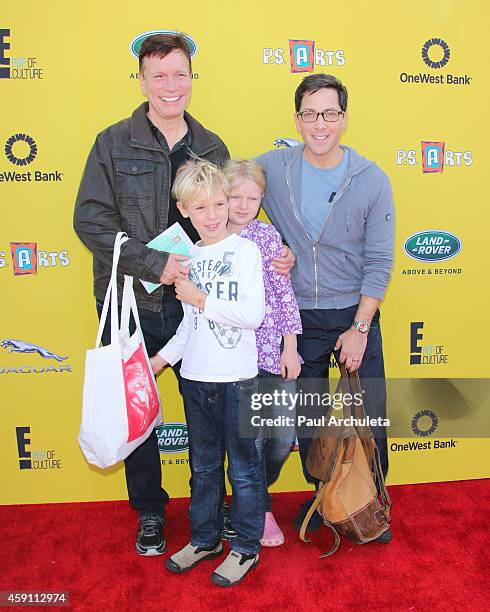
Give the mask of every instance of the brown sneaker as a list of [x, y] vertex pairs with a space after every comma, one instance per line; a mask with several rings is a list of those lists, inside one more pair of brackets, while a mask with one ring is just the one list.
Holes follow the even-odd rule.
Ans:
[[221, 565], [215, 570], [211, 576], [211, 580], [216, 584], [226, 587], [232, 586], [242, 581], [248, 572], [254, 568], [259, 563], [259, 555], [257, 554], [253, 556], [244, 555], [232, 550]]
[[204, 560], [212, 559], [221, 555], [223, 551], [223, 546], [220, 540], [215, 548], [210, 550], [205, 550], [189, 543], [182, 549], [168, 558], [165, 563], [166, 567], [172, 572], [179, 573], [187, 571], [192, 569], [199, 563]]

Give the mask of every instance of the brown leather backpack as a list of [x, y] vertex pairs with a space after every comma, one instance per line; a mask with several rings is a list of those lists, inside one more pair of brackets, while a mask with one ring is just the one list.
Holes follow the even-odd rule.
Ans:
[[[300, 538], [305, 542], [310, 542], [305, 537], [306, 528], [313, 514], [317, 510], [322, 517], [324, 522], [333, 532], [335, 541], [331, 549], [319, 557], [326, 557], [337, 551], [341, 534], [360, 544], [374, 540], [388, 529], [390, 521], [391, 501], [385, 485], [380, 465], [379, 453], [369, 425], [358, 424], [351, 426], [341, 424], [327, 425], [331, 412], [324, 425], [317, 430], [310, 446], [306, 462], [306, 467], [311, 475], [321, 481], [315, 500], [305, 517], [300, 532]], [[337, 391], [362, 398], [361, 387], [357, 371], [348, 375], [345, 365], [341, 365], [341, 376]], [[367, 419], [362, 402], [358, 400], [351, 416], [351, 408], [343, 401], [343, 419], [355, 416], [357, 422]], [[378, 483], [379, 493], [375, 484]]]

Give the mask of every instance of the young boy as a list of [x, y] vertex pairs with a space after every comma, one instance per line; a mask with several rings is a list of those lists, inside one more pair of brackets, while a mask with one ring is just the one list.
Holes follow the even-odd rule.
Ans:
[[229, 182], [217, 167], [206, 161], [192, 161], [183, 165], [177, 173], [173, 190], [181, 214], [190, 220], [200, 236], [187, 278], [178, 279], [175, 283], [177, 298], [183, 302], [184, 317], [175, 335], [151, 360], [154, 373], [181, 360], [181, 386], [189, 435], [192, 480], [190, 513], [192, 542], [166, 560], [167, 569], [176, 572], [190, 570], [202, 560], [222, 555], [221, 531], [223, 526], [222, 503], [224, 492], [224, 454], [228, 455], [228, 476], [232, 489], [232, 519], [237, 535], [225, 560], [210, 577], [220, 586], [231, 586], [240, 582], [257, 563], [264, 523], [264, 502], [261, 454], [253, 438], [239, 437], [239, 410], [256, 390], [257, 362], [255, 331], [264, 318], [264, 289], [260, 254], [255, 244], [227, 231]]

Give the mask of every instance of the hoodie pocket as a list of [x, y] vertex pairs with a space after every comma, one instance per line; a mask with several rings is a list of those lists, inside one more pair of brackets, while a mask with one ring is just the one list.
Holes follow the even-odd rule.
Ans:
[[295, 265], [291, 271], [291, 280], [294, 292], [297, 299], [312, 299], [315, 294], [314, 269], [314, 264], [312, 251], [310, 246], [305, 246], [290, 244], [290, 247], [296, 259]]
[[360, 282], [353, 273], [353, 271], [347, 263], [345, 252], [325, 246], [317, 245], [318, 282], [320, 290], [320, 295], [327, 296], [340, 293], [348, 293], [356, 291], [360, 288]]

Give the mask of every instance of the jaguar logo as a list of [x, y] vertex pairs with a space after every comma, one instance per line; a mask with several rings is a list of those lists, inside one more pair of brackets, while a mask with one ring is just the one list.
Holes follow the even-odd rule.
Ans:
[[10, 338], [11, 339], [6, 339], [0, 342], [0, 346], [5, 349], [10, 353], [12, 352], [23, 353], [36, 353], [44, 359], [54, 359], [59, 362], [66, 360], [67, 356], [64, 357], [52, 352], [47, 349], [31, 343], [16, 339]]

